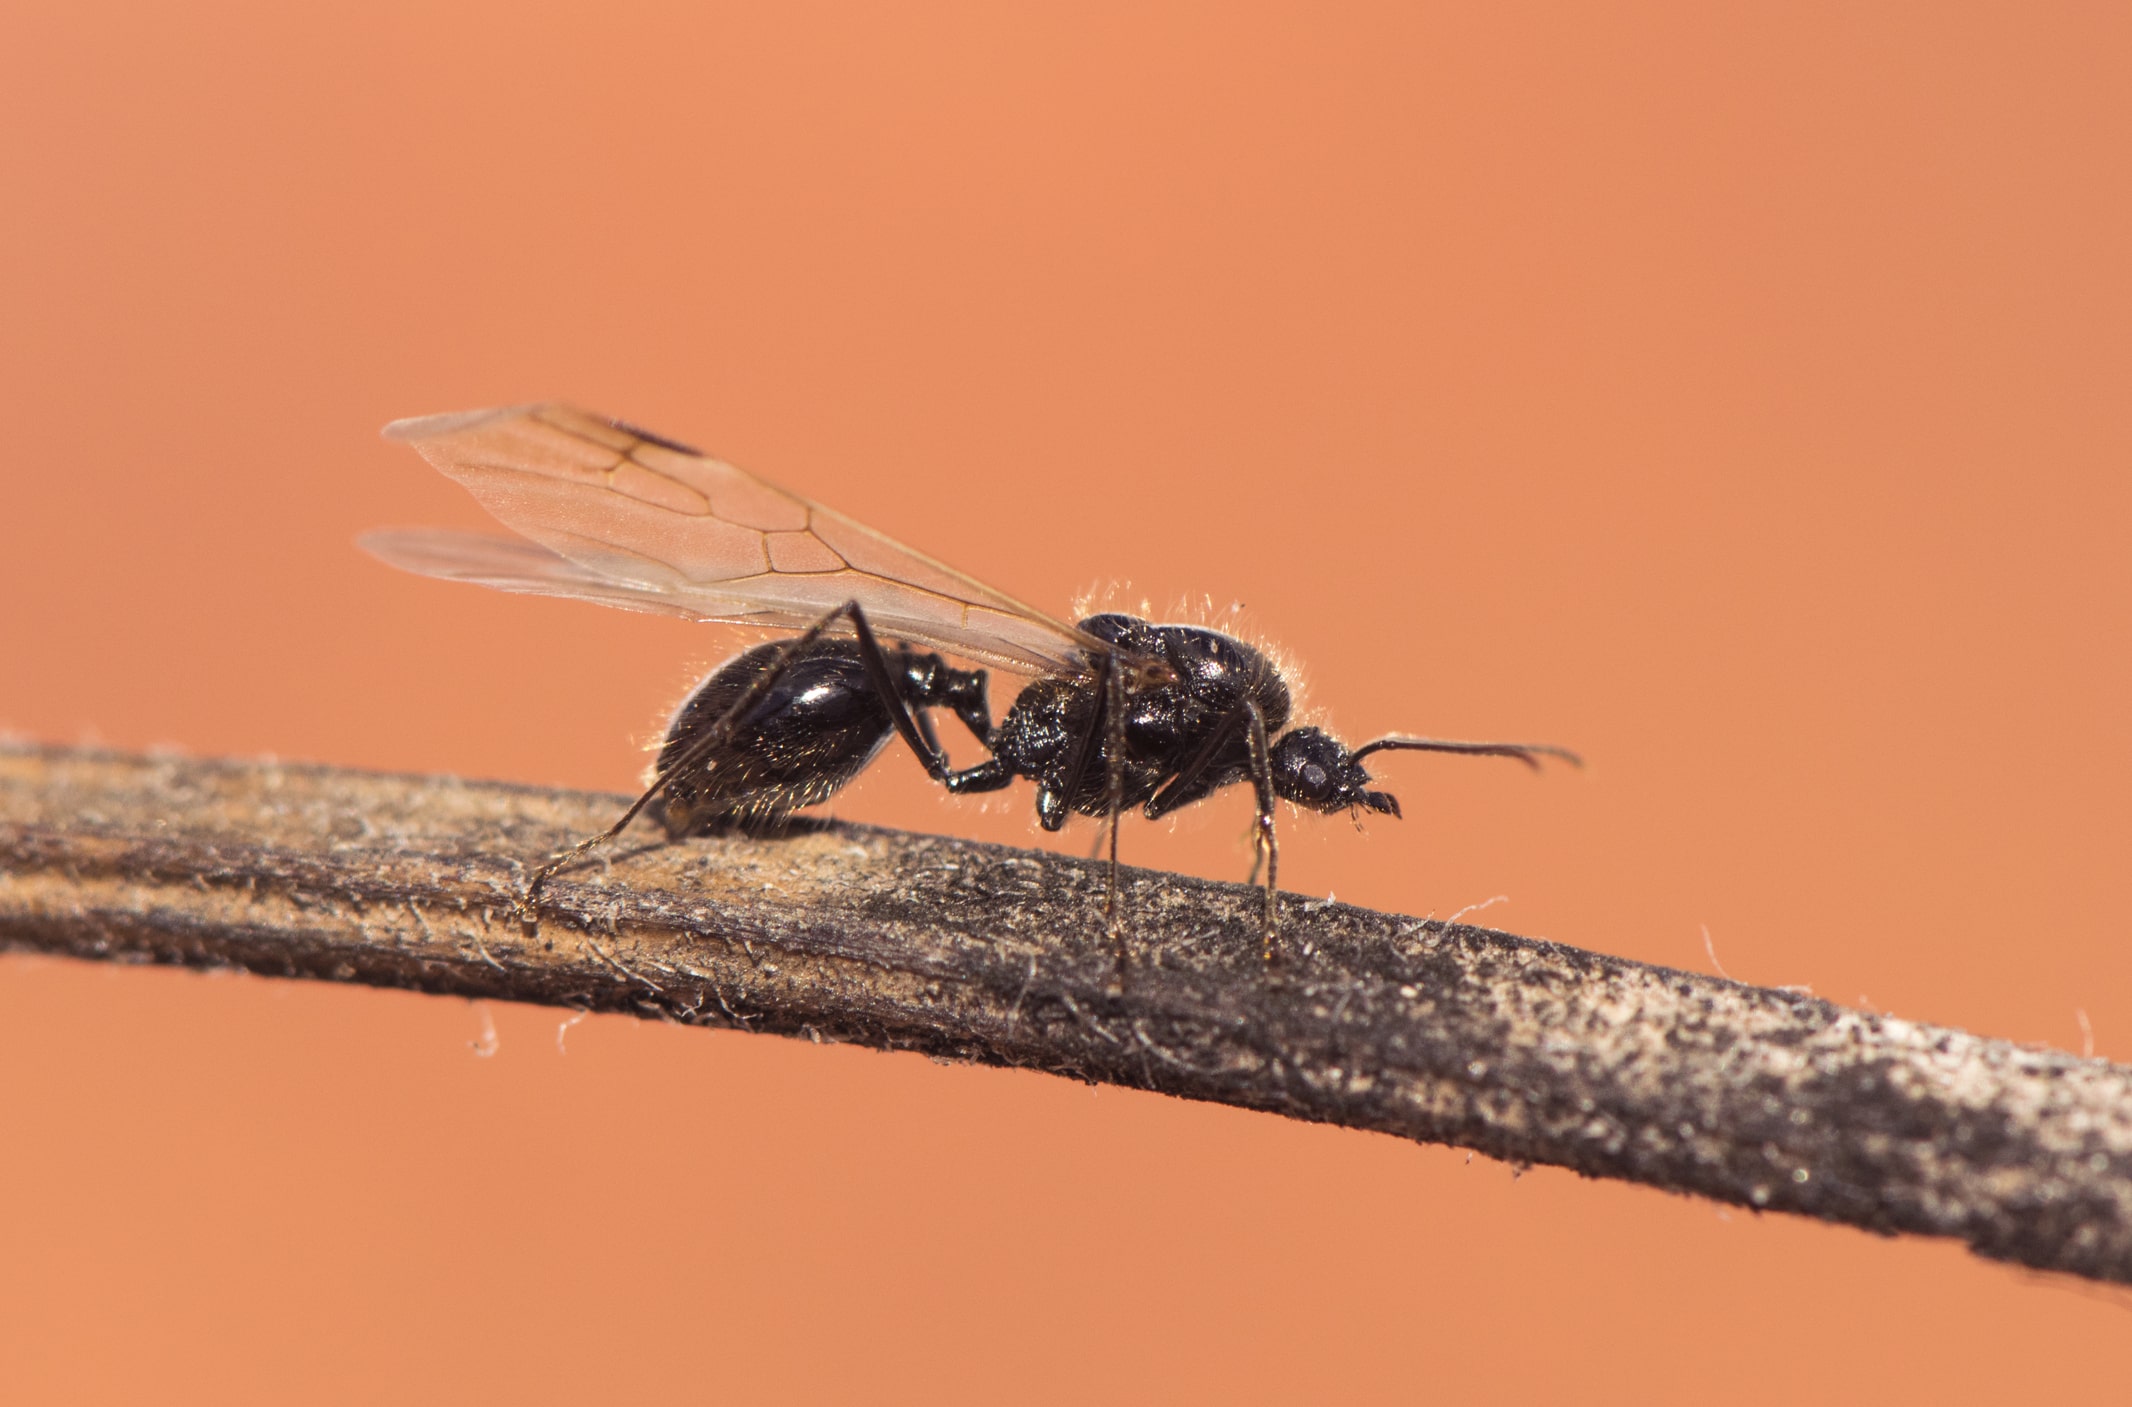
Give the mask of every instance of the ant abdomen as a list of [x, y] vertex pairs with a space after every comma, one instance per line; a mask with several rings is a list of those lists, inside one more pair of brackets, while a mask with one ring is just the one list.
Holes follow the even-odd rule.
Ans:
[[[863, 771], [896, 730], [896, 721], [871, 676], [857, 639], [824, 636], [795, 651], [782, 641], [755, 646], [725, 663], [700, 683], [675, 713], [653, 771], [666, 777], [661, 818], [671, 839], [728, 828], [758, 829], [774, 825], [790, 812], [824, 802]], [[990, 733], [985, 672], [950, 668], [939, 656], [897, 648], [883, 651], [883, 662], [901, 700], [922, 720], [922, 710], [936, 706], [953, 707], [981, 742]], [[728, 716], [752, 686], [760, 692], [741, 717], [726, 722], [726, 737], [692, 759], [686, 754]]]

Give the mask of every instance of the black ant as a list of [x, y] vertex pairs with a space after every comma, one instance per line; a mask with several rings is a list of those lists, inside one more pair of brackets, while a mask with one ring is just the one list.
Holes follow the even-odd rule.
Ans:
[[[709, 620], [800, 629], [796, 638], [747, 649], [708, 676], [675, 713], [647, 789], [609, 830], [561, 852], [532, 875], [520, 910], [530, 925], [547, 878], [584, 851], [616, 836], [657, 797], [671, 839], [727, 827], [758, 830], [836, 793], [898, 733], [934, 779], [955, 794], [1000, 790], [1020, 776], [1036, 783], [1039, 823], [1056, 832], [1073, 812], [1108, 819], [1111, 869], [1108, 912], [1116, 939], [1117, 818], [1130, 807], [1155, 820], [1229, 785], [1251, 781], [1256, 803], [1254, 880], [1264, 863], [1263, 958], [1273, 961], [1277, 910], [1276, 797], [1315, 811], [1401, 815], [1395, 796], [1372, 788], [1364, 757], [1397, 749], [1578, 762], [1554, 746], [1385, 736], [1351, 750], [1318, 727], [1289, 728], [1291, 691], [1262, 651], [1219, 631], [1106, 612], [1069, 627], [833, 513], [681, 445], [616, 422], [553, 405], [432, 417], [387, 426], [530, 541], [428, 530], [369, 533], [362, 545], [388, 563], [427, 575]], [[989, 716], [986, 670], [963, 670], [881, 634], [1036, 675], [995, 728]], [[928, 719], [931, 708], [949, 708], [992, 755], [972, 767], [953, 769]]]

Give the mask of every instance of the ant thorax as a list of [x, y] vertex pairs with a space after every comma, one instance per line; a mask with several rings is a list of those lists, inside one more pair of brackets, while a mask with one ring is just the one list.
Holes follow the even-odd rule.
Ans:
[[[1197, 761], [1196, 772], [1165, 800], [1165, 811], [1247, 778], [1253, 765], [1250, 730], [1239, 725], [1255, 709], [1266, 731], [1278, 731], [1288, 720], [1292, 700], [1282, 676], [1262, 652], [1230, 636], [1199, 626], [1155, 624], [1123, 613], [1103, 613], [1081, 621], [1078, 628], [1115, 647], [1121, 656], [1166, 665], [1165, 682], [1136, 685], [1125, 693], [1121, 750], [1114, 751], [1110, 729], [1094, 729], [1093, 721], [1102, 704], [1102, 689], [1092, 676], [1039, 679], [1022, 692], [991, 740], [994, 757], [1007, 771], [1037, 783], [1039, 819], [1047, 829], [1057, 829], [1070, 811], [1100, 817], [1111, 803], [1115, 776], [1116, 803], [1128, 809], [1144, 806]], [[1093, 757], [1071, 778], [1075, 755], [1093, 728]]]

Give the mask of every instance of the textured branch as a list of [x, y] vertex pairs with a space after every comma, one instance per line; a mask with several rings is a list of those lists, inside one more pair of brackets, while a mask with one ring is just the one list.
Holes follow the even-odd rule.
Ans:
[[536, 937], [507, 918], [526, 861], [608, 822], [620, 802], [607, 796], [314, 768], [0, 749], [0, 945], [85, 957], [207, 966], [646, 1015], [1037, 1069], [1367, 1129], [1883, 1231], [1958, 1236], [1985, 1256], [2132, 1284], [2132, 1069], [1474, 928], [1283, 898], [1285, 966], [1262, 970], [1253, 890], [1158, 873], [1127, 871], [1123, 901], [1134, 965], [1121, 994], [1104, 934], [1102, 867], [1052, 855], [846, 825], [811, 827], [777, 839], [638, 844], [557, 877]]

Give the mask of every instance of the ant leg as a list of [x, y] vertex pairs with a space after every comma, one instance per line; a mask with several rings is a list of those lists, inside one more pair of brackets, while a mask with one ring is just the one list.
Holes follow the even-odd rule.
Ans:
[[[1059, 788], [1063, 794], [1063, 811], [1070, 812], [1087, 769], [1095, 739], [1104, 726], [1112, 679], [1116, 672], [1112, 655], [1106, 654], [1097, 662], [1094, 681], [1096, 697], [1100, 700], [1076, 742], [1065, 771], [1061, 774]], [[1047, 829], [1058, 829], [1056, 825], [1047, 825]]]
[[1106, 789], [1106, 807], [1109, 831], [1109, 855], [1106, 906], [1106, 925], [1115, 950], [1121, 992], [1125, 981], [1126, 953], [1122, 930], [1118, 917], [1118, 850], [1124, 788], [1125, 679], [1122, 671], [1114, 668], [1109, 672], [1107, 693], [1109, 761]]
[[928, 749], [930, 729], [924, 735], [894, 685], [879, 646], [857, 602], [849, 600], [785, 644], [773, 664], [749, 682], [725, 713], [657, 774], [647, 788], [608, 830], [580, 841], [556, 855], [534, 872], [517, 907], [518, 917], [529, 932], [536, 926], [541, 891], [552, 875], [594, 847], [618, 837], [674, 777], [726, 743], [797, 658], [841, 617], [850, 619], [859, 638], [861, 659], [873, 684], [888, 705], [892, 720], [934, 777], [943, 777], [948, 769], [935, 741]]
[[1039, 820], [1047, 831], [1058, 831], [1072, 810], [1081, 790], [1099, 732], [1109, 742], [1104, 810], [1110, 826], [1110, 859], [1106, 897], [1106, 930], [1116, 949], [1122, 986], [1125, 956], [1117, 912], [1117, 829], [1123, 794], [1125, 679], [1113, 655], [1105, 652], [1096, 663], [1093, 693], [1099, 700], [1075, 744], [1059, 783], [1050, 786], [1040, 783], [1038, 801]]
[[959, 680], [948, 692], [946, 703], [978, 742], [989, 750], [996, 730], [991, 718], [988, 694], [989, 674], [984, 670], [977, 670]]
[[674, 775], [695, 764], [716, 747], [723, 745], [764, 695], [779, 680], [799, 653], [818, 639], [837, 618], [856, 608], [855, 603], [846, 603], [785, 644], [774, 664], [750, 682], [724, 714], [656, 775], [649, 786], [609, 829], [580, 841], [554, 856], [533, 874], [516, 910], [529, 934], [536, 926], [540, 894], [550, 876], [589, 850], [620, 835], [642, 810], [663, 790]]
[[837, 614], [847, 615], [853, 623], [862, 664], [897, 730], [935, 781], [944, 783], [951, 770], [925, 715], [915, 713], [896, 685], [885, 656], [862, 610], [856, 601], [848, 602], [828, 619], [833, 620]]
[[1197, 786], [1219, 754], [1245, 729], [1249, 719], [1248, 703], [1224, 716], [1206, 742], [1184, 767], [1147, 802], [1144, 812], [1149, 819], [1159, 819], [1188, 802], [1199, 799], [1205, 794]]
[[1004, 761], [995, 757], [963, 770], [951, 772], [940, 780], [951, 794], [983, 793], [1003, 789], [1015, 781], [1015, 774]]
[[[1047, 834], [1059, 831], [1073, 812], [1090, 762], [1095, 739], [1105, 723], [1106, 703], [1099, 702], [1082, 726], [1065, 766], [1032, 778], [1037, 784], [1037, 809], [1040, 823]], [[1113, 656], [1106, 653], [1097, 660], [1092, 678], [1092, 691], [1098, 699], [1107, 701], [1116, 667]]]
[[1272, 963], [1277, 924], [1277, 846], [1269, 742], [1263, 714], [1255, 702], [1247, 699], [1224, 718], [1187, 765], [1147, 802], [1145, 813], [1154, 820], [1200, 796], [1197, 786], [1219, 755], [1242, 730], [1248, 735], [1251, 776], [1255, 792], [1254, 859], [1248, 883], [1256, 885], [1262, 863], [1267, 873], [1262, 931], [1262, 951], [1265, 962]]
[[921, 709], [914, 709], [912, 713], [913, 722], [923, 740], [935, 755], [940, 757], [942, 761], [941, 775], [933, 779], [943, 780], [946, 772], [945, 755], [940, 745], [928, 711]]
[[1257, 806], [1256, 821], [1256, 838], [1264, 854], [1266, 865], [1265, 904], [1262, 931], [1262, 955], [1264, 963], [1270, 967], [1274, 960], [1274, 948], [1277, 932], [1277, 880], [1278, 854], [1275, 825], [1274, 798], [1268, 736], [1263, 715], [1255, 702], [1248, 702], [1252, 769]]

